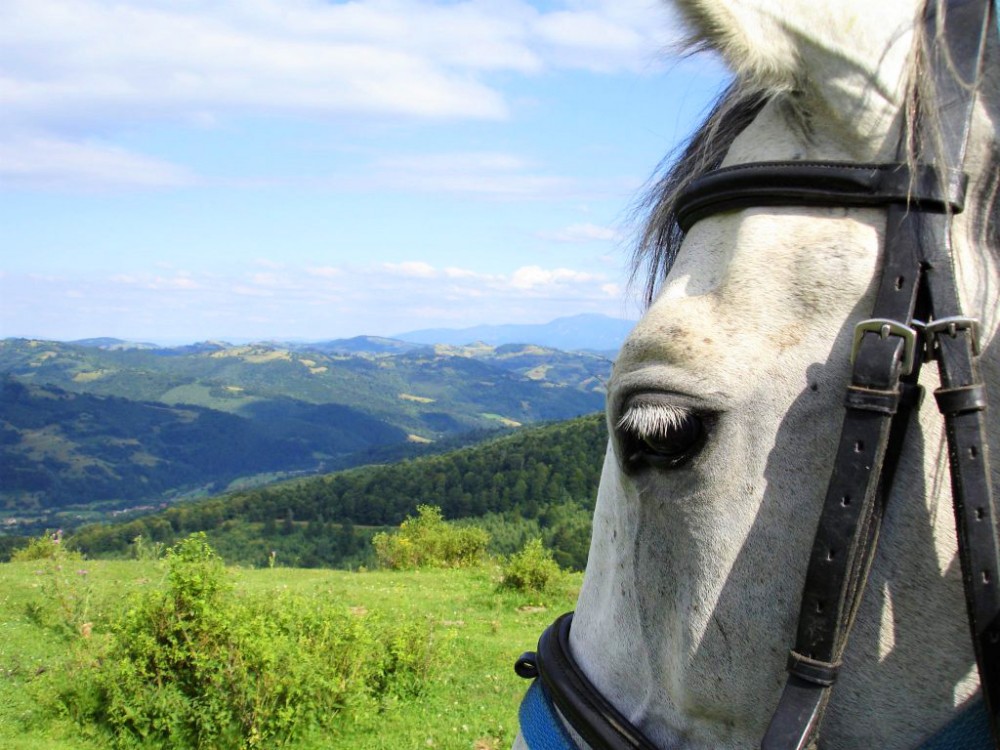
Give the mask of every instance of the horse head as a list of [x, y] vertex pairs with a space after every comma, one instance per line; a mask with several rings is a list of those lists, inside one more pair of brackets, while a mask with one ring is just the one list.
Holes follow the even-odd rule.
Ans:
[[[935, 124], [926, 59], [935, 42], [921, 34], [922, 3], [904, 0], [874, 3], [869, 0], [677, 0], [694, 42], [719, 51], [734, 72], [734, 82], [649, 200], [650, 219], [637, 256], [637, 268], [648, 271], [649, 308], [620, 351], [606, 397], [609, 440], [593, 522], [593, 544], [567, 647], [598, 692], [659, 749], [699, 750], [759, 747], [786, 682], [787, 656], [796, 639], [803, 587], [827, 487], [834, 469], [857, 323], [871, 316], [885, 255], [887, 217], [884, 207], [765, 205], [714, 212], [680, 231], [675, 207], [678, 196], [708, 169], [760, 162], [883, 162], [915, 160], [909, 137], [917, 114]], [[902, 445], [871, 571], [822, 725], [824, 745], [831, 748], [911, 748], [946, 722], [978, 692], [979, 680], [966, 616], [944, 427], [932, 402], [921, 408]], [[993, 405], [1000, 404], [1000, 349], [994, 338], [1000, 319], [996, 198], [998, 152], [992, 106], [982, 97], [975, 107], [964, 168], [969, 176], [966, 207], [950, 217], [956, 281], [965, 313], [981, 321], [981, 367]], [[988, 45], [984, 86], [996, 86], [1000, 63]], [[989, 421], [988, 446], [1000, 452], [1000, 421]], [[939, 386], [929, 366], [920, 379], [927, 391]]]

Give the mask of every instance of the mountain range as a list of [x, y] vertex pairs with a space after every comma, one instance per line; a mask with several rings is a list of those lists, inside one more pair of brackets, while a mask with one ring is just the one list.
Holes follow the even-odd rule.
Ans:
[[581, 314], [557, 319], [545, 324], [484, 325], [460, 329], [425, 329], [396, 334], [394, 338], [402, 341], [427, 344], [465, 344], [480, 342], [496, 346], [512, 343], [530, 343], [567, 351], [594, 351], [613, 357], [636, 322], [597, 314]]
[[[266, 343], [293, 349], [336, 351], [343, 353], [399, 353], [423, 346], [436, 344], [459, 345], [486, 344], [490, 346], [501, 346], [507, 344], [531, 344], [564, 351], [585, 351], [613, 358], [636, 322], [597, 314], [580, 314], [558, 318], [543, 324], [518, 324], [482, 325], [464, 328], [436, 328], [415, 330], [388, 337], [361, 335], [344, 339], [309, 341], [271, 341]], [[139, 349], [153, 350], [163, 348], [178, 349], [184, 347], [161, 347], [151, 343], [130, 341], [107, 337], [74, 340], [74, 344], [108, 350]], [[210, 346], [216, 343], [211, 341], [190, 345], [186, 348]]]
[[602, 409], [611, 359], [591, 352], [568, 352], [531, 344], [422, 345], [415, 342], [364, 336], [316, 343], [267, 342], [236, 346], [217, 341], [170, 348], [103, 338], [68, 343], [25, 339], [0, 340], [0, 517], [11, 525], [33, 514], [37, 524], [66, 509], [118, 508], [163, 501], [192, 492], [218, 492], [237, 481], [251, 482], [336, 469], [434, 450], [493, 431], [535, 422], [563, 420]]

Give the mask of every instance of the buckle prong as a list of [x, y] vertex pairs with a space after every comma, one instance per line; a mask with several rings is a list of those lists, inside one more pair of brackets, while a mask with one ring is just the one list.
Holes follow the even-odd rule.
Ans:
[[980, 324], [978, 319], [960, 316], [951, 316], [929, 322], [924, 329], [929, 357], [933, 358], [936, 337], [946, 334], [952, 338], [956, 338], [959, 331], [970, 331], [972, 350], [975, 356], [980, 355]]
[[859, 322], [855, 328], [850, 360], [852, 365], [855, 361], [863, 338], [866, 333], [877, 333], [883, 341], [893, 335], [902, 338], [904, 345], [901, 374], [906, 375], [910, 374], [914, 368], [917, 346], [918, 335], [915, 329], [897, 321], [886, 319], [870, 319]]

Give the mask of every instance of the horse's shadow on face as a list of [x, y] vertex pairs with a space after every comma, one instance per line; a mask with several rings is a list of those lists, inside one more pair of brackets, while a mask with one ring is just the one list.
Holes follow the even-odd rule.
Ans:
[[[858, 619], [848, 645], [840, 678], [834, 688], [825, 723], [857, 724], [859, 717], [906, 710], [907, 686], [918, 684], [923, 706], [935, 706], [944, 714], [954, 710], [955, 688], [975, 666], [969, 639], [946, 643], [927, 642], [936, 618], [955, 618], [955, 597], [934, 600], [933, 591], [962, 589], [959, 556], [940, 562], [936, 553], [932, 513], [953, 513], [945, 501], [936, 509], [926, 507], [925, 495], [938, 492], [938, 484], [949, 481], [946, 461], [937, 461], [943, 468], [937, 477], [925, 477], [923, 459], [927, 441], [915, 413], [908, 431], [894, 489], [888, 499], [880, 541]], [[795, 638], [802, 590], [814, 536], [835, 457], [843, 410], [825, 417], [837, 427], [830, 432], [817, 423], [817, 398], [820, 387], [843, 390], [843, 385], [827, 385], [823, 375], [838, 364], [831, 360], [808, 367], [805, 385], [782, 420], [764, 469], [765, 486], [759, 510], [718, 599], [713, 616], [715, 623], [740, 622], [746, 603], [748, 581], [762, 581], [761, 592], [780, 592], [773, 606], [781, 615], [783, 644], [778, 644], [773, 633], [756, 650], [751, 642], [743, 652], [754, 654], [756, 673], [761, 676], [757, 721], [766, 721], [776, 705], [786, 678], [784, 665]], [[861, 673], [874, 665], [888, 678], [898, 678], [899, 691], [876, 694], [882, 705], [872, 705]], [[781, 559], [797, 561], [788, 565], [776, 563], [762, 571], [762, 550], [776, 549], [783, 544]], [[946, 649], [969, 657], [943, 661], [936, 657]], [[920, 410], [937, 410], [929, 393]], [[838, 338], [853, 336], [853, 326], [845, 325]], [[804, 485], [802, 477], [821, 477]], [[963, 604], [957, 605], [961, 617], [966, 616]], [[789, 497], [793, 497], [794, 511], [789, 513]], [[775, 576], [787, 582], [775, 587]], [[821, 447], [810, 451], [810, 441]], [[899, 619], [903, 610], [909, 619]]]

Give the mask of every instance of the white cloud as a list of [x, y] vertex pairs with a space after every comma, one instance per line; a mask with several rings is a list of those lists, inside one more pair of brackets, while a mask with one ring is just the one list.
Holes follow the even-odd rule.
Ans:
[[493, 172], [510, 172], [523, 170], [531, 166], [526, 160], [515, 155], [498, 152], [448, 152], [389, 156], [384, 156], [378, 159], [376, 166], [383, 169], [407, 172], [428, 172], [439, 173], [488, 171]]
[[583, 189], [570, 178], [547, 174], [529, 161], [512, 154], [496, 152], [456, 152], [386, 156], [375, 160], [370, 175], [345, 178], [344, 182], [354, 190], [361, 188], [402, 190], [429, 193], [444, 192], [502, 200], [517, 199], [534, 199], [566, 195]]
[[510, 278], [510, 285], [517, 289], [527, 290], [539, 287], [547, 287], [567, 283], [592, 282], [602, 280], [600, 276], [564, 268], [544, 269], [538, 266], [524, 266], [514, 271]]
[[401, 42], [400, 24], [421, 16], [419, 3], [365, 3], [329, 4], [313, 0], [262, 0], [253, 4], [228, 0], [202, 3], [107, 3], [91, 0], [69, 4], [58, 0], [8, 0], [0, 11], [0, 103], [8, 114], [43, 121], [121, 116], [131, 120], [170, 117], [198, 118], [231, 111], [336, 113], [349, 112], [442, 117], [503, 117], [507, 109], [496, 92], [419, 48]]
[[340, 276], [343, 272], [341, 268], [330, 266], [320, 266], [316, 267], [310, 267], [305, 270], [309, 275], [329, 279]]
[[537, 234], [541, 239], [563, 243], [579, 243], [595, 241], [619, 241], [622, 233], [611, 227], [601, 226], [589, 223], [571, 225], [556, 231], [544, 231]]
[[252, 264], [259, 267], [274, 270], [279, 270], [285, 268], [285, 263], [278, 261], [274, 261], [270, 259], [261, 257], [253, 260]]
[[471, 270], [454, 267], [446, 267], [444, 271], [445, 276], [452, 279], [468, 279], [480, 277], [480, 274]]
[[554, 67], [614, 69], [643, 69], [661, 46], [667, 25], [654, 22], [665, 15], [647, 0], [620, 0], [616, 2], [570, 2], [562, 9], [541, 11], [525, 0], [445, 2], [441, 0], [360, 0], [332, 3], [319, 0], [216, 0], [204, 3], [139, 0], [111, 3], [100, 0], [6, 0], [0, 7], [0, 101], [5, 117], [48, 122], [92, 120], [107, 124], [109, 117], [130, 120], [168, 117], [203, 118], [232, 111], [390, 114], [423, 117], [499, 118], [508, 112], [503, 96], [481, 76], [487, 72], [531, 73]]
[[184, 272], [179, 272], [171, 276], [164, 276], [148, 274], [117, 274], [110, 277], [109, 281], [119, 286], [148, 290], [202, 290], [206, 288], [204, 283], [194, 278], [191, 274]]
[[[236, 269], [228, 276], [217, 273], [120, 273], [110, 278], [80, 275], [69, 278], [8, 273], [0, 278], [0, 335], [41, 335], [59, 338], [111, 335], [144, 340], [198, 340], [229, 337], [264, 338], [300, 337], [316, 339], [359, 334], [389, 335], [395, 332], [439, 325], [514, 322], [539, 322], [567, 314], [589, 311], [620, 315], [621, 301], [616, 284], [606, 276], [568, 268], [523, 267], [500, 273], [484, 273], [452, 267], [442, 269], [419, 259], [386, 265], [338, 268], [335, 282], [314, 267], [300, 267], [290, 262], [280, 275]], [[51, 301], [44, 312], [38, 310], [37, 299]]]
[[93, 189], [102, 189], [112, 187], [175, 187], [195, 182], [194, 176], [184, 168], [107, 144], [74, 141], [46, 136], [8, 136], [0, 145], [0, 186], [29, 187], [60, 187], [68, 183], [87, 186]]
[[609, 17], [598, 11], [567, 11], [551, 13], [539, 20], [537, 29], [538, 37], [551, 48], [551, 57], [566, 67], [579, 67], [602, 71], [636, 67], [636, 50], [644, 48], [641, 30], [621, 24], [609, 23]]
[[248, 297], [257, 297], [270, 298], [275, 296], [275, 293], [271, 290], [238, 284], [231, 287], [231, 292], [236, 295]]
[[428, 263], [419, 261], [409, 261], [400, 263], [384, 263], [380, 266], [390, 274], [399, 276], [424, 279], [432, 278], [438, 275], [436, 269]]
[[[562, 0], [541, 9], [528, 0], [252, 0], [118, 0], [4, 0], [0, 5], [0, 144], [0, 185], [177, 187], [197, 180], [186, 168], [109, 144], [117, 134], [136, 125], [180, 123], [206, 128], [244, 115], [499, 120], [509, 117], [509, 105], [497, 74], [533, 75], [551, 69], [646, 71], [671, 33], [667, 13], [653, 0]], [[526, 198], [569, 188], [564, 179], [537, 173], [513, 156], [485, 153], [443, 156], [423, 164], [406, 158], [380, 178], [398, 188]]]

